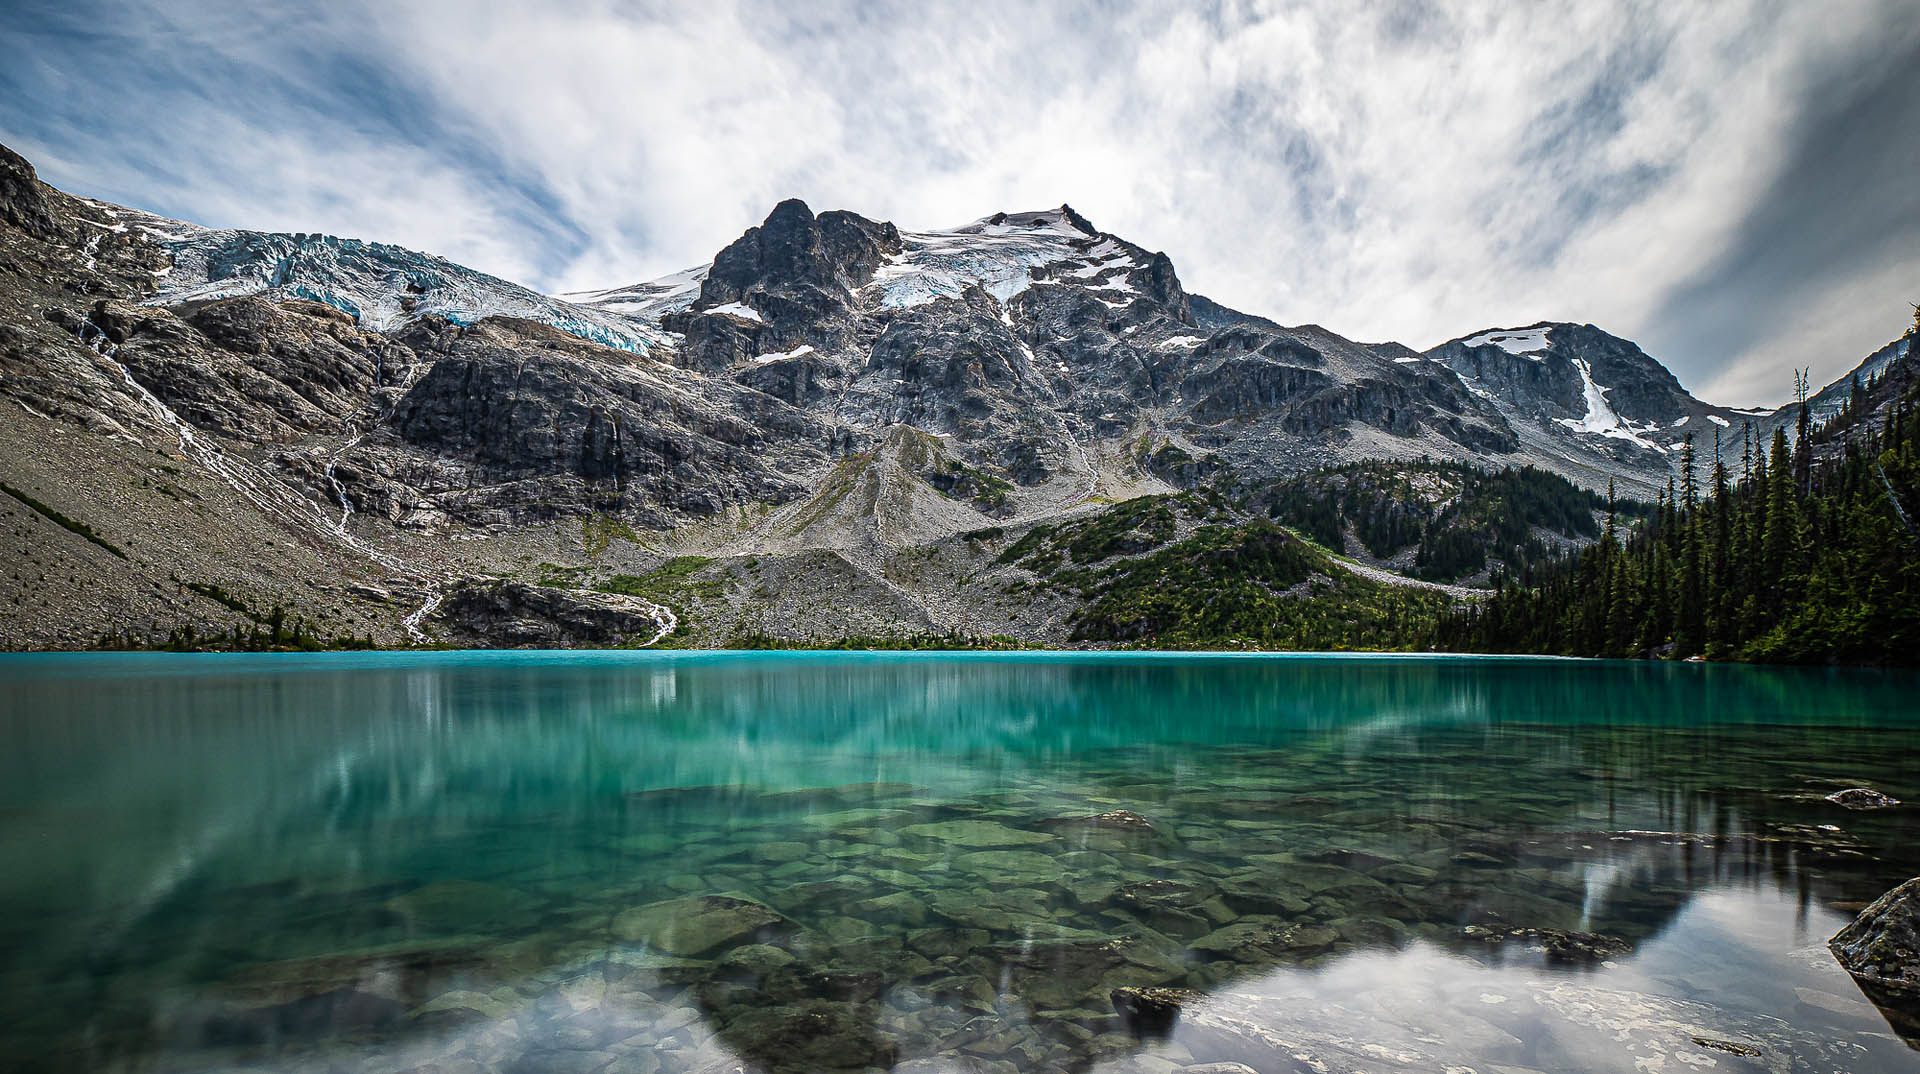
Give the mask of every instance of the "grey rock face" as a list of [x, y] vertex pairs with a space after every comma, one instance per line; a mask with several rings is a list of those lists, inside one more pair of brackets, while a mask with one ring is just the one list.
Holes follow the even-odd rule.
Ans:
[[[805, 491], [797, 473], [827, 463], [832, 434], [819, 420], [769, 396], [725, 382], [688, 385], [669, 367], [616, 355], [529, 322], [493, 322], [474, 329], [415, 333], [406, 336], [431, 365], [395, 406], [390, 431], [402, 446], [427, 453], [428, 459], [396, 459], [397, 476], [423, 488], [435, 486], [437, 461], [456, 461], [468, 469], [469, 488], [525, 485], [496, 510], [448, 490], [477, 511], [476, 520], [548, 517], [591, 509], [623, 512], [669, 525], [676, 514], [710, 515], [729, 503], [783, 502]], [[383, 438], [370, 451], [394, 444]]]
[[303, 435], [337, 431], [346, 418], [364, 406], [369, 393], [387, 376], [396, 377], [412, 360], [411, 351], [384, 336], [356, 328], [351, 318], [328, 306], [310, 302], [271, 303], [254, 297], [203, 306], [182, 320], [148, 308], [103, 301], [95, 307], [89, 320], [119, 347], [116, 357], [138, 381], [194, 425], [240, 441], [283, 444]]
[[662, 323], [687, 337], [681, 353], [688, 367], [714, 373], [760, 353], [791, 350], [807, 344], [828, 351], [848, 341], [853, 291], [868, 282], [884, 259], [903, 247], [896, 227], [837, 210], [815, 216], [802, 201], [791, 199], [779, 204], [759, 227], [752, 228], [718, 254], [702, 282], [699, 297], [687, 312], [668, 315]]
[[901, 251], [901, 236], [892, 224], [872, 221], [841, 210], [815, 216], [804, 202], [791, 198], [775, 207], [761, 226], [752, 228], [717, 255], [695, 305], [696, 309], [743, 300], [755, 292], [779, 292], [810, 288], [846, 292], [867, 282], [886, 255]]
[[872, 346], [868, 362], [840, 405], [841, 413], [871, 425], [907, 425], [953, 439], [1024, 485], [1044, 480], [1066, 464], [1065, 444], [1071, 443], [1071, 432], [1048, 404], [1056, 398], [1054, 388], [1035, 366], [1030, 350], [997, 318], [998, 304], [984, 291], [972, 287], [958, 299], [941, 299], [894, 315]]
[[664, 625], [649, 605], [616, 595], [536, 586], [516, 582], [475, 579], [451, 586], [437, 612], [437, 618], [456, 639], [499, 647], [570, 647], [615, 645], [632, 640], [647, 641]]

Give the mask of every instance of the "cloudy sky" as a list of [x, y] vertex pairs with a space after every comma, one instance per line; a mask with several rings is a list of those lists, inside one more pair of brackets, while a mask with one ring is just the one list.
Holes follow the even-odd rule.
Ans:
[[902, 2], [454, 4], [428, 2], [187, 4], [12, 0], [0, 14], [0, 135], [57, 186], [210, 225], [336, 233], [414, 246], [551, 292], [613, 286], [700, 264], [787, 195], [924, 229], [1068, 201], [1102, 228], [1171, 254], [1188, 289], [1287, 323], [1317, 322], [1351, 337], [1430, 346], [1476, 329], [1552, 319], [1591, 322], [1640, 342], [1703, 398], [1735, 405], [1780, 401], [1798, 365], [1830, 380], [1906, 327], [1920, 298], [1920, 0], [1785, 2], [1376, 3], [1334, 0], [1289, 4]]

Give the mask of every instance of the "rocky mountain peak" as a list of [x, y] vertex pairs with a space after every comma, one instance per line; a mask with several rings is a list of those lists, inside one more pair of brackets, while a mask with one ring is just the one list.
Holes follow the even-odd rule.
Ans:
[[0, 145], [0, 218], [29, 233], [44, 239], [59, 239], [64, 231], [31, 164], [7, 147]]
[[873, 221], [850, 212], [834, 211], [815, 215], [801, 199], [790, 199], [778, 203], [762, 224], [749, 229], [717, 254], [693, 308], [697, 312], [738, 302], [765, 314], [751, 299], [752, 294], [815, 290], [844, 301], [851, 291], [867, 283], [887, 256], [901, 250], [900, 232], [890, 223]]
[[1063, 202], [1059, 209], [1060, 214], [1068, 223], [1091, 236], [1098, 236], [1102, 232], [1088, 219], [1074, 210], [1069, 204]]

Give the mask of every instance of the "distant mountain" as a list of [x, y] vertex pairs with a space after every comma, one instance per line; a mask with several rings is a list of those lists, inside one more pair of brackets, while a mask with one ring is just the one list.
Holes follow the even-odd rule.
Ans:
[[[553, 297], [412, 250], [349, 238], [208, 229], [62, 193], [39, 182], [26, 161], [0, 149], [0, 396], [0, 440], [18, 551], [5, 643], [85, 645], [112, 631], [154, 638], [189, 622], [254, 630], [278, 604], [343, 638], [616, 639], [640, 621], [711, 642], [720, 628], [673, 617], [670, 607], [725, 606], [726, 629], [760, 633], [952, 628], [1064, 641], [1064, 590], [992, 594], [969, 586], [1002, 544], [1034, 529], [1102, 515], [1111, 503], [1186, 489], [1255, 489], [1325, 467], [1364, 462], [1536, 468], [1588, 488], [1646, 497], [1665, 484], [1685, 434], [1729, 427], [1747, 416], [1697, 400], [1640, 348], [1589, 325], [1555, 323], [1474, 333], [1421, 354], [1395, 343], [1361, 344], [1315, 325], [1287, 327], [1186, 292], [1170, 259], [1100, 229], [1071, 208], [992, 215], [950, 230], [921, 231], [787, 200], [703, 264], [655, 281]], [[675, 555], [715, 560], [693, 590], [694, 567], [627, 587], [619, 601], [590, 596], [618, 577], [650, 579]], [[37, 534], [59, 516], [107, 542], [47, 545]], [[473, 586], [503, 576], [531, 588]], [[752, 581], [747, 562], [781, 582]]]
[[[1845, 376], [1834, 381], [1809, 398], [1808, 402], [1814, 419], [1824, 421], [1837, 415], [1846, 404], [1855, 385], [1865, 386], [1869, 382], [1886, 374], [1891, 367], [1909, 356], [1912, 343], [1911, 337], [1902, 337], [1876, 350]], [[1791, 404], [1783, 406], [1776, 411], [1784, 417], [1797, 409]]]
[[[1744, 417], [1740, 412], [1702, 402], [1686, 392], [1672, 373], [1634, 344], [1589, 324], [1541, 323], [1518, 329], [1488, 330], [1440, 345], [1422, 356], [1426, 362], [1443, 364], [1466, 381], [1477, 395], [1490, 401], [1522, 434], [1529, 450], [1545, 458], [1573, 443], [1585, 451], [1609, 457], [1619, 469], [1620, 484], [1629, 492], [1644, 488], [1642, 474], [1663, 479], [1674, 464], [1677, 451], [1690, 434], [1704, 445], [1717, 429], [1732, 429]], [[1590, 477], [1581, 483], [1598, 484]]]

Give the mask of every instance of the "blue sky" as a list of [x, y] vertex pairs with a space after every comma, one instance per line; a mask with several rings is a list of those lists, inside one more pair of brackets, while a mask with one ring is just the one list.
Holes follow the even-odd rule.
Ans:
[[1806, 3], [1124, 3], [650, 3], [229, 5], [16, 0], [0, 12], [0, 136], [58, 186], [205, 224], [351, 235], [417, 247], [551, 292], [622, 285], [702, 262], [788, 195], [914, 227], [950, 226], [994, 212], [1071, 203], [1101, 227], [1172, 255], [1189, 289], [1287, 323], [1319, 323], [1354, 338], [1429, 346], [1481, 328], [1553, 320], [1589, 321], [1641, 343], [1704, 398], [1736, 405], [1779, 401], [1799, 365], [1833, 378], [1909, 324], [1920, 281], [1920, 6], [1912, 0]]

